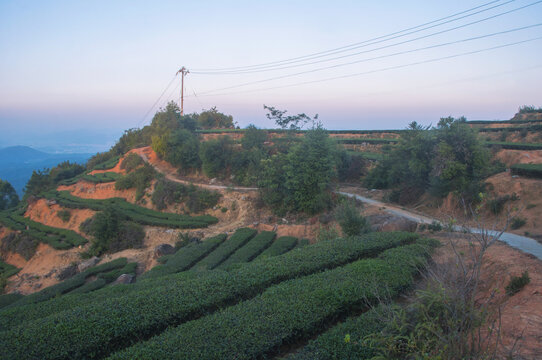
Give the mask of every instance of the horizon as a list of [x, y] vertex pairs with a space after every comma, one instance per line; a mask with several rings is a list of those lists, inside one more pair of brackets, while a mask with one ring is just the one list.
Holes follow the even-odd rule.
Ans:
[[[307, 6], [302, 2], [275, 1], [272, 5], [242, 1], [226, 4], [215, 1], [192, 3], [165, 1], [149, 6], [142, 2], [95, 2], [89, 4], [54, 1], [37, 4], [0, 2], [0, 50], [5, 55], [0, 61], [0, 121], [2, 128], [0, 147], [23, 145], [54, 152], [82, 150], [94, 152], [107, 150], [126, 129], [147, 126], [156, 111], [170, 100], [179, 101], [180, 78], [171, 79], [181, 65], [193, 70], [185, 79], [185, 113], [198, 112], [216, 106], [219, 111], [231, 115], [242, 129], [251, 123], [262, 128], [271, 128], [275, 125], [265, 117], [264, 104], [296, 113], [318, 114], [326, 129], [403, 129], [413, 120], [424, 125], [436, 124], [441, 116], [465, 117], [469, 120], [508, 120], [523, 105], [542, 105], [537, 90], [542, 79], [542, 28], [538, 15], [542, 10], [542, 3], [535, 1], [468, 1], [441, 3], [418, 0], [407, 4], [399, 1], [383, 4], [362, 4], [348, 0], [332, 4], [320, 1]], [[345, 58], [315, 64], [297, 63], [298, 67], [271, 70], [253, 65], [275, 62], [277, 67], [296, 65], [296, 57], [323, 52], [399, 32], [429, 22], [436, 26], [411, 34], [375, 40], [371, 47], [337, 53]], [[204, 74], [203, 68], [226, 68], [245, 67], [241, 74]], [[434, 21], [458, 13], [442, 24]], [[246, 73], [252, 69], [262, 69], [258, 74]], [[329, 60], [324, 53], [314, 59]], [[156, 101], [170, 80], [163, 97]]]

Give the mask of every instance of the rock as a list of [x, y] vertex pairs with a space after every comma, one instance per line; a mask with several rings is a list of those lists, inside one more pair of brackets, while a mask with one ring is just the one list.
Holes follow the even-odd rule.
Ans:
[[77, 265], [73, 264], [61, 269], [56, 277], [59, 281], [65, 280], [72, 277], [78, 273], [78, 269]]
[[82, 272], [96, 265], [100, 260], [101, 259], [93, 255], [93, 257], [79, 264], [78, 267], [77, 266], [79, 272]]
[[210, 180], [209, 183], [210, 184], [214, 184], [218, 181], [216, 180], [218, 179], [214, 178]]
[[52, 200], [48, 199], [46, 203], [47, 203], [48, 206], [55, 205], [57, 204], [57, 201], [56, 200]]
[[121, 274], [113, 283], [113, 285], [118, 284], [130, 284], [134, 282], [135, 276], [136, 275], [130, 274]]
[[418, 224], [414, 221], [401, 217], [393, 215], [372, 215], [367, 217], [367, 220], [371, 226], [372, 231], [402, 231], [415, 232]]
[[242, 195], [240, 199], [243, 201], [246, 201], [247, 199], [247, 197], [243, 195], [243, 197]]
[[41, 288], [42, 286], [42, 284], [41, 283], [37, 283], [32, 286], [34, 290], [35, 289], [36, 290]]
[[175, 248], [172, 246], [168, 244], [161, 244], [157, 246], [156, 246], [154, 250], [154, 258], [158, 258], [163, 256], [175, 253]]

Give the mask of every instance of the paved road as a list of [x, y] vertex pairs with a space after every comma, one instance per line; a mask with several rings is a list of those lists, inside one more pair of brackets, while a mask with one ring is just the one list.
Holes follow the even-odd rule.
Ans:
[[[419, 223], [428, 224], [439, 220], [425, 216], [413, 213], [403, 209], [389, 205], [380, 201], [354, 194], [340, 191], [336, 193], [355, 198], [363, 202], [381, 207], [386, 212], [412, 220]], [[510, 233], [505, 232], [500, 236], [499, 240], [526, 253], [529, 253], [542, 260], [542, 244], [531, 238]], [[480, 233], [482, 230], [475, 228], [469, 228], [470, 231], [474, 233]], [[461, 231], [465, 229], [455, 225], [454, 230]], [[496, 235], [499, 233], [495, 231], [487, 231], [491, 235]]]

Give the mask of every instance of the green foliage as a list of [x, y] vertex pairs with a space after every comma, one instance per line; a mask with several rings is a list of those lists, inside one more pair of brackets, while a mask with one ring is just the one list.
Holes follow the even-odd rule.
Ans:
[[215, 313], [170, 329], [146, 342], [142, 342], [113, 355], [110, 359], [139, 358], [158, 358], [173, 357], [183, 359], [211, 359], [226, 358], [247, 359], [262, 358], [277, 352], [281, 346], [294, 343], [299, 339], [310, 336], [324, 329], [328, 319], [336, 318], [344, 313], [345, 309], [362, 309], [367, 302], [374, 302], [384, 295], [394, 296], [411, 286], [418, 269], [409, 265], [413, 261], [423, 262], [428, 253], [426, 249], [417, 245], [405, 246], [404, 252], [399, 247], [393, 256], [393, 264], [388, 263], [385, 251], [381, 259], [360, 260], [348, 265], [297, 279], [290, 280], [274, 286], [252, 299], [227, 308]]
[[143, 280], [129, 287], [106, 288], [84, 296], [71, 296], [52, 299], [46, 303], [1, 312], [0, 327], [9, 331], [0, 332], [0, 348], [6, 358], [29, 358], [39, 354], [41, 359], [58, 358], [102, 357], [118, 348], [133, 344], [133, 339], [147, 338], [162, 331], [168, 326], [178, 324], [211, 312], [226, 304], [252, 297], [271, 285], [286, 280], [334, 268], [365, 257], [374, 257], [385, 249], [413, 242], [418, 236], [410, 233], [373, 233], [363, 237], [343, 239], [307, 246], [270, 259], [264, 259], [243, 265], [228, 272], [216, 271], [197, 273], [181, 273], [147, 281]]
[[257, 259], [277, 256], [288, 252], [294, 248], [295, 248], [298, 242], [297, 238], [289, 236], [282, 236], [277, 239], [266, 249], [262, 253], [255, 258]]
[[263, 171], [259, 183], [260, 195], [265, 204], [271, 207], [279, 214], [290, 211], [314, 214], [323, 210], [330, 205], [330, 188], [331, 180], [335, 176], [334, 159], [334, 146], [325, 130], [320, 127], [307, 131], [302, 142], [293, 146], [287, 155], [281, 154], [275, 155], [268, 160], [262, 162]]
[[339, 232], [333, 227], [320, 226], [317, 234], [316, 239], [319, 242], [323, 241], [327, 241], [339, 238]]
[[201, 112], [197, 118], [197, 122], [198, 128], [205, 129], [233, 129], [234, 127], [233, 117], [230, 115], [226, 115], [222, 113], [217, 111], [216, 107], [212, 107], [211, 109]]
[[404, 132], [398, 144], [390, 152], [388, 157], [381, 161], [365, 180], [365, 186], [372, 188], [397, 188], [397, 202], [402, 203], [409, 203], [418, 199], [426, 190], [438, 196], [445, 196], [452, 191], [471, 201], [483, 188], [482, 180], [490, 174], [491, 170], [489, 154], [478, 138], [476, 132], [467, 125], [465, 118], [456, 119], [449, 117], [440, 120], [436, 128], [423, 127], [414, 122], [410, 124], [408, 130]]
[[186, 207], [190, 212], [195, 213], [214, 207], [218, 202], [221, 196], [219, 192], [208, 190], [191, 185], [186, 185], [170, 181], [163, 178], [156, 182], [153, 193], [151, 198], [152, 202], [158, 210], [164, 209], [169, 205], [177, 203], [184, 203]]
[[139, 201], [143, 196], [146, 190], [150, 185], [152, 181], [157, 175], [156, 171], [152, 166], [148, 164], [144, 164], [144, 166], [139, 168], [132, 172], [121, 177], [116, 181], [115, 186], [115, 190], [122, 190], [127, 189], [136, 188], [136, 201]]
[[122, 161], [120, 165], [120, 169], [125, 170], [126, 170], [127, 173], [131, 172], [139, 167], [144, 164], [144, 162], [142, 158], [137, 154], [133, 153], [129, 153]]
[[22, 256], [25, 260], [29, 260], [35, 253], [39, 241], [35, 239], [26, 233], [11, 233], [2, 238], [0, 242], [0, 249], [3, 253], [8, 252], [16, 253]]
[[520, 277], [516, 276], [513, 276], [510, 281], [505, 288], [506, 292], [507, 295], [512, 296], [518, 292], [526, 285], [530, 282], [530, 278], [528, 272], [529, 271], [524, 271]]
[[303, 113], [296, 115], [291, 115], [285, 116], [287, 110], [279, 110], [275, 108], [264, 105], [264, 109], [269, 112], [265, 115], [269, 120], [273, 120], [279, 127], [283, 129], [296, 130], [300, 130], [303, 126], [309, 122], [312, 122], [314, 126], [318, 119], [318, 113], [311, 119], [310, 117]]
[[497, 196], [490, 199], [488, 200], [487, 205], [492, 213], [496, 215], [500, 214], [502, 211], [506, 202], [510, 201], [511, 200], [516, 200], [518, 199], [516, 194], [515, 193], [512, 195]]
[[240, 228], [227, 240], [221, 244], [212, 252], [206, 257], [194, 265], [194, 269], [215, 269], [230, 257], [234, 253], [257, 234], [256, 230], [248, 228]]
[[194, 242], [180, 248], [176, 253], [169, 256], [166, 263], [163, 265], [158, 265], [151, 269], [152, 270], [143, 275], [143, 278], [154, 278], [169, 274], [177, 273], [183, 271], [188, 270], [210, 253], [226, 240], [227, 234], [219, 234], [219, 235], [206, 239], [202, 242]]
[[173, 132], [179, 129], [185, 129], [190, 131], [194, 131], [196, 127], [195, 116], [191, 115], [181, 116], [179, 107], [174, 101], [170, 101], [165, 108], [161, 108], [154, 116], [151, 123], [152, 134], [160, 136], [164, 134]]
[[[12, 276], [18, 273], [21, 270], [14, 266], [4, 262], [0, 260], [0, 294], [3, 294], [5, 286], [7, 285], [7, 279]], [[0, 307], [2, 307], [1, 304], [1, 300], [0, 303]]]
[[0, 179], [0, 211], [15, 207], [19, 202], [19, 198], [15, 190], [9, 182]]
[[[498, 147], [502, 149], [519, 150], [542, 150], [542, 144], [538, 143], [525, 143], [507, 142], [503, 141], [497, 142], [493, 141], [489, 141], [485, 143], [488, 146], [494, 146]], [[521, 131], [528, 129], [526, 128]]]
[[365, 344], [364, 339], [369, 335], [380, 332], [386, 325], [382, 320], [385, 316], [383, 313], [383, 308], [378, 307], [364, 313], [359, 316], [349, 318], [321, 334], [315, 339], [312, 340], [299, 351], [287, 357], [290, 360], [316, 360], [339, 359], [370, 359], [378, 355], [376, 350]]
[[[364, 159], [370, 159], [371, 156], [370, 153], [350, 152], [345, 150], [344, 148], [339, 148], [336, 154], [337, 172], [337, 176], [339, 181], [359, 181], [362, 175], [365, 173], [367, 165], [366, 166], [367, 161]], [[381, 154], [375, 154], [380, 158], [381, 158]]]
[[518, 217], [514, 217], [511, 219], [510, 228], [513, 230], [519, 229], [520, 228], [526, 224], [526, 219]]
[[63, 222], [67, 222], [70, 220], [71, 216], [71, 212], [68, 210], [60, 210], [56, 212], [57, 217], [59, 217]]
[[511, 166], [511, 171], [512, 175], [515, 175], [536, 178], [542, 178], [542, 164], [518, 164]]
[[252, 186], [257, 185], [262, 169], [262, 160], [268, 158], [267, 152], [263, 149], [256, 147], [250, 149], [237, 149], [232, 153], [232, 157], [230, 161], [231, 172], [236, 183], [246, 186]]
[[258, 149], [264, 149], [264, 144], [267, 139], [268, 135], [267, 130], [258, 129], [255, 125], [251, 124], [247, 126], [244, 132], [241, 142], [243, 149], [247, 150]]
[[110, 152], [104, 152], [96, 154], [87, 161], [87, 170], [107, 170], [115, 167], [121, 157]]
[[10, 305], [20, 300], [23, 296], [22, 294], [16, 293], [12, 293], [8, 294], [4, 294], [0, 295], [0, 309], [1, 309]]
[[24, 200], [31, 196], [35, 196], [44, 191], [51, 189], [54, 185], [49, 175], [49, 169], [45, 169], [43, 170], [34, 170], [29, 180], [25, 186], [24, 191], [25, 193], [23, 199]]
[[532, 105], [530, 106], [526, 105], [522, 105], [524, 106], [519, 107], [518, 111], [520, 114], [535, 113], [542, 112], [542, 107], [540, 107], [538, 108]]
[[343, 234], [347, 236], [355, 236], [366, 233], [370, 231], [370, 226], [365, 218], [361, 215], [354, 202], [346, 200], [342, 202], [337, 206], [336, 213], [336, 218], [338, 222], [341, 227]]
[[223, 136], [216, 139], [207, 141], [201, 144], [200, 149], [200, 156], [202, 163], [202, 171], [209, 177], [225, 177], [227, 173], [227, 169], [231, 162], [233, 152], [232, 145], [233, 147], [233, 142], [229, 136]]
[[199, 168], [201, 164], [201, 161], [199, 157], [199, 140], [195, 134], [185, 129], [180, 129], [173, 132], [153, 137], [152, 146], [159, 156], [175, 166], [181, 166], [181, 171], [185, 172]]
[[244, 245], [241, 247], [226, 260], [220, 265], [220, 268], [226, 268], [233, 264], [248, 262], [252, 261], [254, 259], [267, 248], [270, 246], [276, 236], [276, 233], [268, 231], [263, 231], [251, 239]]
[[56, 184], [64, 180], [69, 179], [81, 174], [85, 171], [85, 166], [80, 165], [76, 163], [70, 163], [69, 161], [65, 161], [52, 168], [49, 174], [51, 181]]
[[85, 244], [87, 240], [73, 231], [65, 229], [61, 229], [47, 226], [20, 215], [15, 212], [0, 212], [0, 222], [10, 229], [22, 231], [22, 234], [12, 235], [8, 235], [10, 238], [6, 240], [15, 251], [31, 257], [37, 244], [36, 240], [49, 244], [54, 248], [64, 250], [76, 246]]
[[89, 226], [90, 233], [93, 237], [90, 248], [87, 253], [92, 256], [98, 256], [106, 252], [116, 252], [130, 248], [138, 248], [142, 246], [145, 233], [142, 226], [139, 224], [125, 221], [123, 222], [113, 207], [106, 207], [104, 211], [95, 214]]
[[103, 211], [110, 206], [121, 219], [135, 222], [142, 225], [161, 226], [172, 228], [197, 228], [206, 227], [211, 224], [218, 222], [218, 219], [209, 215], [195, 216], [182, 215], [173, 213], [165, 213], [145, 208], [128, 202], [123, 199], [118, 198], [114, 198], [102, 200], [77, 198], [66, 191], [56, 192], [58, 191], [51, 191], [45, 194], [47, 198], [56, 200], [62, 206], [68, 208], [87, 208], [96, 211]]

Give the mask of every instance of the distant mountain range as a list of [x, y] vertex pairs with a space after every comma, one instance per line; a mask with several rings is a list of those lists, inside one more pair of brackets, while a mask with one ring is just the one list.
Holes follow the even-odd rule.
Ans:
[[0, 149], [0, 179], [10, 182], [20, 196], [22, 196], [24, 187], [31, 176], [34, 170], [42, 170], [46, 168], [51, 168], [64, 161], [76, 162], [83, 164], [94, 154], [52, 154], [40, 151], [27, 146], [12, 146]]

